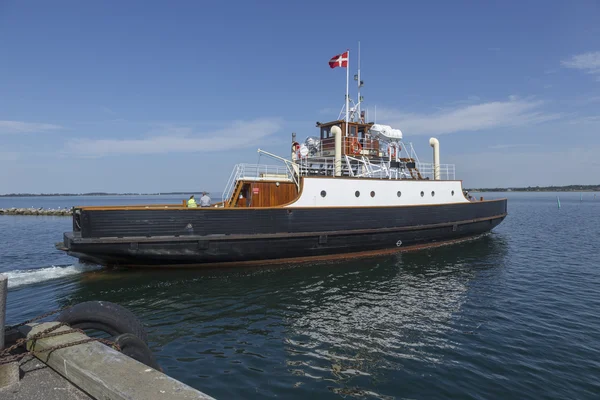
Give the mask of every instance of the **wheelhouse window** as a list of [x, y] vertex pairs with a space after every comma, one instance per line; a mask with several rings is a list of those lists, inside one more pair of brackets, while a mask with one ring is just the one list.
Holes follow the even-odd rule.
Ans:
[[367, 129], [363, 126], [359, 126], [361, 127], [358, 127], [358, 138], [362, 140], [363, 139], [365, 138], [365, 129]]

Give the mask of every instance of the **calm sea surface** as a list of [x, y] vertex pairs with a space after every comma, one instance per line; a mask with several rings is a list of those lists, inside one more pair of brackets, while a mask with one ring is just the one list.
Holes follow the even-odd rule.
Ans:
[[[151, 347], [166, 373], [217, 398], [383, 398], [438, 399], [442, 398], [597, 399], [600, 393], [600, 200], [591, 193], [559, 193], [562, 207], [557, 209], [556, 193], [507, 193], [509, 216], [492, 234], [471, 242], [391, 256], [342, 262], [263, 268], [193, 271], [109, 271], [80, 264], [53, 248], [72, 224], [69, 217], [0, 216], [0, 271], [9, 275], [8, 323], [15, 323], [72, 302], [108, 300], [130, 308], [147, 326]], [[182, 196], [130, 197], [0, 198], [0, 207], [69, 207], [73, 205], [180, 202]], [[485, 198], [504, 195], [484, 193]]]

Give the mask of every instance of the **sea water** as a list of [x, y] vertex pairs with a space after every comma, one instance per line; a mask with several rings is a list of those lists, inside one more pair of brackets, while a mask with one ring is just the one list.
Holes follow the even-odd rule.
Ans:
[[[8, 322], [12, 324], [67, 304], [92, 300], [110, 300], [131, 309], [148, 327], [149, 344], [166, 373], [217, 398], [384, 398], [438, 399], [443, 398], [596, 399], [600, 391], [600, 201], [587, 193], [560, 193], [561, 209], [557, 209], [556, 193], [482, 193], [483, 197], [509, 197], [508, 218], [489, 235], [471, 242], [395, 255], [339, 262], [236, 269], [109, 271], [96, 266], [81, 264], [53, 247], [71, 227], [70, 217], [0, 216], [0, 272], [9, 275]], [[59, 198], [1, 198], [0, 207], [69, 207], [83, 204], [180, 203], [182, 197], [127, 197]]]

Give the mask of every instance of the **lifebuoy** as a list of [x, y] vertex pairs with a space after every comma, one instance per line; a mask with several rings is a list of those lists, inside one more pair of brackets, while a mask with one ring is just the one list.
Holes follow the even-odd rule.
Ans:
[[291, 152], [296, 155], [296, 159], [300, 159], [301, 158], [300, 153], [300, 144], [297, 142], [293, 142], [291, 148]]
[[362, 149], [362, 145], [359, 142], [357, 138], [353, 138], [351, 144], [351, 150], [353, 154], [357, 155], [361, 154]]

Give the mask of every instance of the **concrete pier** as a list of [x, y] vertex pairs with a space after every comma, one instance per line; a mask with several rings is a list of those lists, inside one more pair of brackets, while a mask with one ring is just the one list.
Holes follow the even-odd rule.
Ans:
[[[96, 341], [72, 345], [68, 344], [88, 339], [86, 335], [79, 333], [68, 333], [61, 335], [27, 340], [27, 349], [33, 353], [36, 357], [22, 363], [21, 368], [24, 378], [17, 384], [0, 390], [0, 397], [4, 400], [35, 399], [48, 399], [57, 398], [61, 399], [144, 400], [189, 400], [194, 399], [205, 400], [214, 398], [197, 390]], [[49, 328], [59, 324], [54, 322], [28, 324], [18, 328], [19, 335], [28, 339]], [[54, 332], [69, 330], [67, 326], [60, 326]], [[58, 389], [60, 395], [56, 397]]]
[[0, 215], [18, 215], [41, 216], [72, 216], [72, 209], [55, 209], [33, 208], [8, 208], [6, 209], [0, 209]]
[[4, 389], [0, 389], [0, 399], [5, 400], [89, 400], [95, 400], [45, 364], [34, 357], [22, 362], [20, 366], [20, 381], [15, 385]]
[[[7, 277], [0, 273], [0, 351], [3, 343], [10, 351], [0, 357], [0, 399], [5, 400], [43, 399], [48, 400], [175, 400], [208, 400], [213, 398], [189, 386], [118, 351], [58, 322], [30, 323], [22, 325], [5, 332], [5, 310], [7, 286]], [[29, 353], [25, 353], [24, 344]]]

